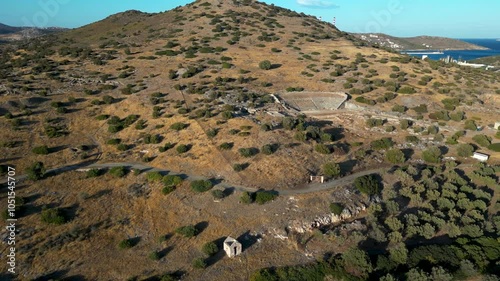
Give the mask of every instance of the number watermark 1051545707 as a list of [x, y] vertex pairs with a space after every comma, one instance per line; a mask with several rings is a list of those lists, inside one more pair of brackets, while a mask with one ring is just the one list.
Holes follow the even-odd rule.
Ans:
[[8, 202], [7, 215], [7, 226], [6, 226], [8, 237], [7, 235], [7, 240], [8, 248], [6, 257], [7, 257], [8, 272], [12, 274], [16, 274], [16, 225], [17, 221], [16, 216], [16, 191], [15, 193], [16, 185], [16, 171], [14, 167], [9, 166], [7, 173], [7, 184], [8, 194], [7, 198]]

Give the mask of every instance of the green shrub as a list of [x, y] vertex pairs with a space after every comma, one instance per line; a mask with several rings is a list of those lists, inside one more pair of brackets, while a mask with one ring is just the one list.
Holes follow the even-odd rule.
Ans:
[[462, 111], [456, 111], [458, 112], [454, 112], [450, 114], [451, 121], [452, 120], [458, 122], [463, 120], [465, 117], [465, 113]]
[[114, 139], [109, 139], [106, 143], [109, 145], [117, 145], [121, 143], [121, 139], [116, 138]]
[[427, 113], [428, 111], [427, 105], [425, 104], [420, 104], [420, 105], [413, 108], [412, 109], [417, 113]]
[[405, 162], [406, 160], [404, 153], [399, 149], [391, 149], [386, 152], [386, 157], [387, 161], [393, 164], [401, 164]]
[[468, 144], [460, 144], [457, 148], [457, 152], [458, 156], [463, 157], [468, 157], [472, 156], [474, 152], [474, 148], [472, 145]]
[[102, 98], [102, 99], [105, 104], [112, 104], [114, 102], [114, 98], [111, 96], [107, 95]]
[[212, 190], [212, 192], [211, 193], [215, 200], [216, 199], [223, 199], [225, 196], [224, 191], [223, 191], [219, 189], [215, 189], [217, 190]]
[[100, 169], [93, 168], [93, 169], [88, 170], [86, 173], [86, 177], [88, 178], [92, 178], [100, 176], [102, 173]]
[[394, 143], [391, 138], [381, 138], [383, 139], [372, 141], [371, 144], [371, 148], [375, 150], [379, 150], [391, 148], [394, 144]]
[[129, 249], [133, 247], [134, 245], [132, 240], [130, 239], [125, 239], [121, 241], [120, 241], [118, 245], [119, 248], [122, 249]]
[[331, 150], [327, 145], [323, 144], [319, 143], [321, 144], [316, 144], [314, 148], [316, 152], [323, 154], [330, 154], [331, 152]]
[[156, 171], [152, 172], [148, 172], [146, 175], [146, 180], [150, 182], [159, 181], [163, 179], [163, 177], [160, 172]]
[[46, 171], [43, 163], [41, 162], [36, 162], [26, 169], [26, 174], [27, 172], [28, 179], [36, 181], [37, 180], [43, 179], [43, 178], [45, 175], [45, 171]]
[[490, 145], [489, 144], [488, 149], [496, 152], [500, 152], [500, 143], [495, 143]]
[[240, 198], [240, 201], [245, 204], [249, 204], [253, 203], [254, 199], [253, 194], [250, 193], [245, 191]]
[[417, 136], [410, 135], [405, 137], [406, 142], [413, 143], [419, 143], [420, 140], [419, 139]]
[[422, 156], [423, 160], [429, 163], [440, 163], [442, 154], [440, 149], [437, 147], [431, 147], [426, 150], [422, 152]]
[[100, 120], [100, 121], [108, 119], [110, 116], [105, 114], [101, 115], [98, 115], [96, 118], [96, 120]]
[[120, 178], [125, 176], [126, 175], [126, 171], [125, 167], [121, 166], [117, 166], [119, 167], [114, 167], [109, 170], [109, 174], [110, 174], [115, 177]]
[[33, 153], [40, 155], [45, 155], [49, 154], [49, 149], [46, 145], [42, 146], [34, 147], [32, 150]]
[[42, 222], [50, 224], [54, 224], [59, 225], [63, 224], [66, 222], [66, 218], [65, 218], [60, 210], [56, 208], [53, 208], [49, 209], [43, 209], [41, 213], [41, 218]]
[[412, 123], [410, 120], [404, 119], [402, 120], [400, 120], [400, 128], [404, 130], [409, 129], [407, 128], [411, 127]]
[[162, 181], [165, 186], [175, 186], [173, 187], [180, 185], [183, 181], [183, 180], [180, 176], [176, 175], [167, 175], [162, 178]]
[[324, 175], [328, 178], [336, 178], [340, 176], [341, 174], [341, 169], [339, 164], [332, 162], [328, 162], [330, 163], [325, 163], [322, 168], [323, 172]]
[[239, 172], [244, 170], [247, 166], [247, 164], [246, 163], [242, 164], [236, 163], [237, 164], [233, 164], [233, 167], [232, 165], [234, 171]]
[[169, 142], [167, 142], [164, 146], [160, 147], [159, 148], [159, 152], [164, 152], [174, 147], [175, 145]]
[[[355, 101], [366, 104], [370, 105], [374, 105], [377, 103], [374, 100], [368, 99], [362, 96], [355, 98]], [[353, 94], [352, 92], [351, 94]]]
[[207, 267], [207, 265], [206, 261], [202, 258], [194, 258], [192, 262], [192, 266], [197, 269], [203, 269]]
[[176, 147], [176, 151], [180, 154], [184, 153], [190, 150], [190, 147], [188, 145], [180, 144]]
[[150, 134], [146, 134], [143, 138], [144, 143], [147, 144], [157, 144], [161, 142], [161, 136], [160, 136], [156, 134], [152, 135]]
[[464, 129], [469, 130], [475, 131], [477, 130], [477, 126], [474, 120], [466, 120], [465, 122]]
[[64, 107], [61, 107], [57, 108], [56, 112], [60, 114], [64, 114], [68, 112], [68, 109]]
[[373, 127], [382, 126], [385, 122], [385, 120], [381, 119], [369, 118], [368, 120], [367, 118], [366, 125], [371, 128]]
[[380, 193], [380, 192], [382, 188], [381, 184], [376, 177], [372, 174], [373, 175], [368, 175], [356, 178], [354, 182], [355, 187], [362, 193], [369, 195], [374, 195]]
[[256, 202], [260, 205], [264, 204], [275, 199], [277, 196], [277, 195], [269, 191], [257, 191], [255, 194], [255, 202]]
[[207, 130], [207, 132], [206, 133], [209, 138], [211, 138], [215, 137], [218, 133], [218, 129], [214, 128]]
[[198, 234], [198, 230], [192, 225], [186, 225], [188, 226], [183, 226], [176, 229], [175, 232], [176, 233], [181, 235], [187, 238], [190, 238], [195, 236]]
[[396, 105], [393, 106], [392, 111], [395, 112], [404, 113], [408, 110], [407, 109], [405, 106], [396, 104]]
[[253, 148], [241, 148], [238, 150], [241, 156], [247, 158], [255, 156], [259, 152], [258, 149], [251, 147]]
[[266, 155], [270, 155], [274, 153], [275, 153], [276, 149], [275, 150], [275, 145], [269, 144], [264, 145], [261, 149], [262, 153]]
[[154, 251], [150, 253], [148, 257], [152, 260], [157, 261], [161, 259], [160, 253], [158, 251]]
[[340, 215], [344, 209], [344, 207], [339, 203], [331, 203], [329, 207], [331, 212], [336, 215]]
[[438, 133], [439, 132], [439, 128], [438, 126], [430, 125], [427, 130], [428, 133], [434, 135]]
[[228, 150], [230, 149], [235, 145], [232, 143], [224, 142], [226, 143], [223, 143], [218, 147], [223, 150]]
[[205, 244], [204, 244], [202, 248], [202, 252], [209, 256], [212, 256], [219, 252], [219, 249], [217, 245], [213, 242], [209, 242]]
[[477, 135], [472, 138], [472, 139], [481, 146], [483, 147], [487, 147], [491, 144], [492, 138], [488, 136], [484, 135]]
[[213, 186], [212, 182], [208, 180], [196, 180], [192, 182], [191, 183], [191, 189], [196, 192], [200, 193], [205, 192], [211, 189]]
[[416, 91], [413, 87], [407, 86], [401, 88], [396, 92], [403, 94], [412, 94], [416, 93]]
[[270, 61], [268, 60], [263, 60], [265, 61], [261, 61], [259, 64], [259, 67], [264, 70], [268, 70], [271, 69], [272, 65]]
[[125, 144], [120, 143], [119, 145], [118, 143], [117, 149], [120, 151], [127, 151], [129, 148], [129, 146]]
[[188, 125], [181, 122], [177, 122], [173, 124], [169, 127], [172, 129], [178, 131], [182, 130], [186, 128], [187, 128]]
[[174, 191], [175, 191], [176, 187], [174, 186], [164, 186], [161, 191], [163, 195], [166, 195]]

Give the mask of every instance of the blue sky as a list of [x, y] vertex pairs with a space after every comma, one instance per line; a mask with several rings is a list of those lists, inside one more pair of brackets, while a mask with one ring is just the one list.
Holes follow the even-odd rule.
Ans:
[[[414, 36], [421, 35], [442, 36], [454, 38], [500, 38], [500, 21], [498, 17], [500, 10], [500, 0], [480, 0], [470, 1], [460, 0], [452, 1], [430, 0], [280, 0], [263, 0], [269, 4], [273, 4], [320, 17], [326, 21], [331, 21], [336, 17], [338, 27], [343, 31], [356, 32], [381, 32], [396, 36]], [[16, 26], [32, 25], [46, 27], [50, 26], [77, 27], [102, 19], [112, 14], [132, 9], [140, 10], [146, 12], [160, 12], [193, 2], [189, 0], [121, 0], [117, 1], [95, 0], [28, 0], [16, 1], [0, 0], [0, 23]]]

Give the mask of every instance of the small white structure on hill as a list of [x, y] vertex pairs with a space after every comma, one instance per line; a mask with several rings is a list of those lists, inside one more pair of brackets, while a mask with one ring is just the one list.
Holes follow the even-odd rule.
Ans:
[[488, 161], [489, 157], [489, 155], [483, 153], [475, 152], [474, 153], [472, 157], [482, 162], [484, 162]]
[[242, 244], [240, 243], [235, 239], [231, 237], [227, 237], [224, 242], [223, 245], [224, 250], [226, 253], [228, 257], [232, 258], [232, 257], [240, 255], [242, 251]]
[[494, 129], [498, 130], [499, 128], [500, 130], [500, 122], [496, 122], [494, 125]]

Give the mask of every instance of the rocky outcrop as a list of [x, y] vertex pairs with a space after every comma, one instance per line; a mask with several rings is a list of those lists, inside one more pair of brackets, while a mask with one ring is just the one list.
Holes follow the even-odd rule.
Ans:
[[366, 210], [367, 206], [360, 202], [357, 206], [349, 206], [344, 209], [340, 215], [333, 214], [333, 213], [328, 214], [317, 217], [312, 221], [301, 221], [295, 220], [290, 222], [290, 224], [287, 228], [289, 232], [303, 233], [312, 231], [312, 230], [321, 228], [343, 222], [351, 219], [356, 217], [360, 213]]

